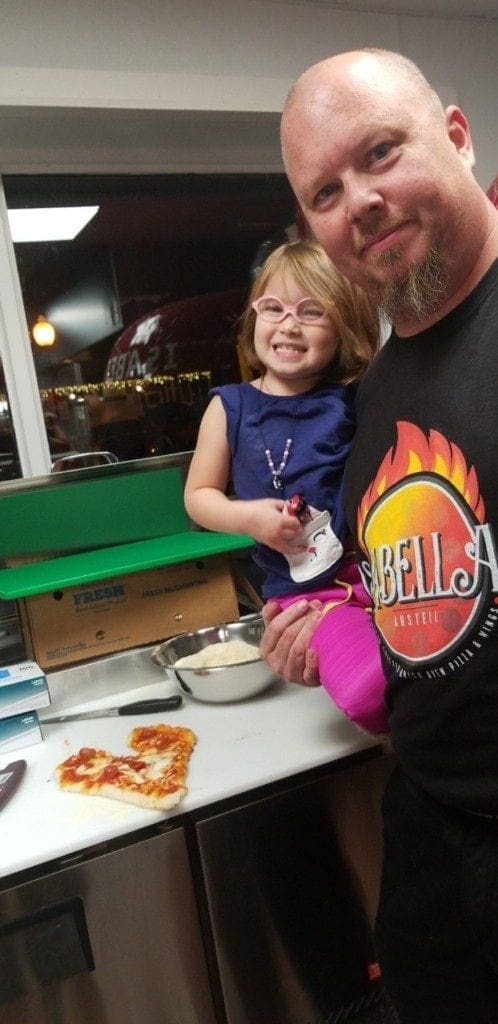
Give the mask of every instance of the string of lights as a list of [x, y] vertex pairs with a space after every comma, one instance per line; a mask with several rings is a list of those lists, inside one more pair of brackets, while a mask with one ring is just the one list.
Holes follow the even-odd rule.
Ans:
[[160, 375], [143, 378], [131, 378], [119, 380], [110, 380], [91, 383], [54, 386], [40, 389], [42, 399], [64, 398], [73, 401], [93, 395], [104, 399], [112, 399], [131, 392], [146, 392], [152, 390], [162, 389], [170, 393], [172, 397], [191, 388], [197, 392], [201, 389], [204, 394], [211, 386], [211, 371], [197, 371], [195, 372], [186, 372], [173, 375]]

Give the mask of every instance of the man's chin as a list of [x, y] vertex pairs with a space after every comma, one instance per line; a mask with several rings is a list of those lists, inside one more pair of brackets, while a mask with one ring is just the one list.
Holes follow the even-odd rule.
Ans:
[[399, 261], [394, 261], [391, 265], [400, 271], [392, 273], [387, 281], [377, 283], [371, 294], [388, 320], [392, 322], [399, 320], [414, 322], [421, 321], [437, 312], [443, 303], [447, 284], [447, 272], [444, 260], [439, 249], [433, 248], [421, 262], [410, 264], [407, 270], [402, 268]]
[[391, 249], [375, 257], [371, 256], [366, 259], [360, 260], [351, 266], [341, 268], [338, 262], [337, 265], [347, 277], [374, 298], [378, 298], [385, 288], [390, 288], [394, 281], [402, 281], [410, 274], [410, 264], [403, 260], [401, 251], [397, 249]]

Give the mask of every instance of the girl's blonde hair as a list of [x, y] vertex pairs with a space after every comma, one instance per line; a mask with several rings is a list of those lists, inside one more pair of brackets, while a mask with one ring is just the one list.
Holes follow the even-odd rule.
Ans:
[[326, 374], [327, 379], [343, 384], [355, 382], [360, 378], [377, 350], [379, 341], [379, 322], [377, 310], [362, 290], [345, 279], [334, 266], [319, 243], [312, 241], [296, 241], [281, 245], [268, 256], [256, 276], [249, 295], [247, 307], [240, 320], [241, 326], [237, 341], [244, 359], [256, 373], [263, 373], [265, 368], [258, 358], [254, 345], [254, 334], [256, 315], [250, 304], [265, 293], [269, 280], [277, 273], [289, 273], [312, 298], [319, 300], [327, 310], [338, 332], [338, 342], [334, 358]]

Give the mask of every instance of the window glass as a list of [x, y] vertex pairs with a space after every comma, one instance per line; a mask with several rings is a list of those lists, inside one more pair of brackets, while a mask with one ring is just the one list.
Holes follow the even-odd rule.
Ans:
[[[19, 275], [53, 465], [56, 470], [103, 461], [120, 461], [188, 450], [193, 447], [210, 385], [241, 379], [235, 342], [237, 319], [243, 308], [254, 269], [265, 253], [293, 232], [294, 202], [284, 174], [170, 174], [138, 176], [96, 175], [10, 175], [3, 178]], [[50, 208], [49, 226], [54, 227], [57, 208], [90, 207], [90, 219], [73, 239], [62, 240], [55, 229], [53, 240], [16, 241], [14, 211], [28, 210], [28, 227], [34, 226], [34, 210]], [[49, 330], [48, 344], [40, 345], [35, 336]]]
[[0, 482], [17, 478], [22, 475], [20, 467], [15, 436], [11, 419], [8, 395], [6, 389], [2, 364], [0, 359]]

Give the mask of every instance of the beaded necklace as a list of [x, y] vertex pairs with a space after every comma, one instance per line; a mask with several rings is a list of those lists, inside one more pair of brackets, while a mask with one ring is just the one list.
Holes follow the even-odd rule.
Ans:
[[287, 438], [281, 461], [277, 470], [274, 465], [270, 448], [265, 448], [265, 454], [269, 468], [273, 478], [273, 487], [277, 490], [281, 490], [283, 486], [282, 475], [286, 467], [293, 441], [292, 438]]
[[261, 395], [263, 388], [263, 377], [261, 377], [259, 388], [259, 408], [258, 425], [265, 447], [264, 451], [269, 470], [272, 476], [273, 486], [275, 490], [279, 491], [283, 489], [283, 474], [287, 465], [293, 443], [293, 437], [287, 437], [280, 462], [278, 468], [275, 467], [271, 450], [266, 441], [261, 424]]

